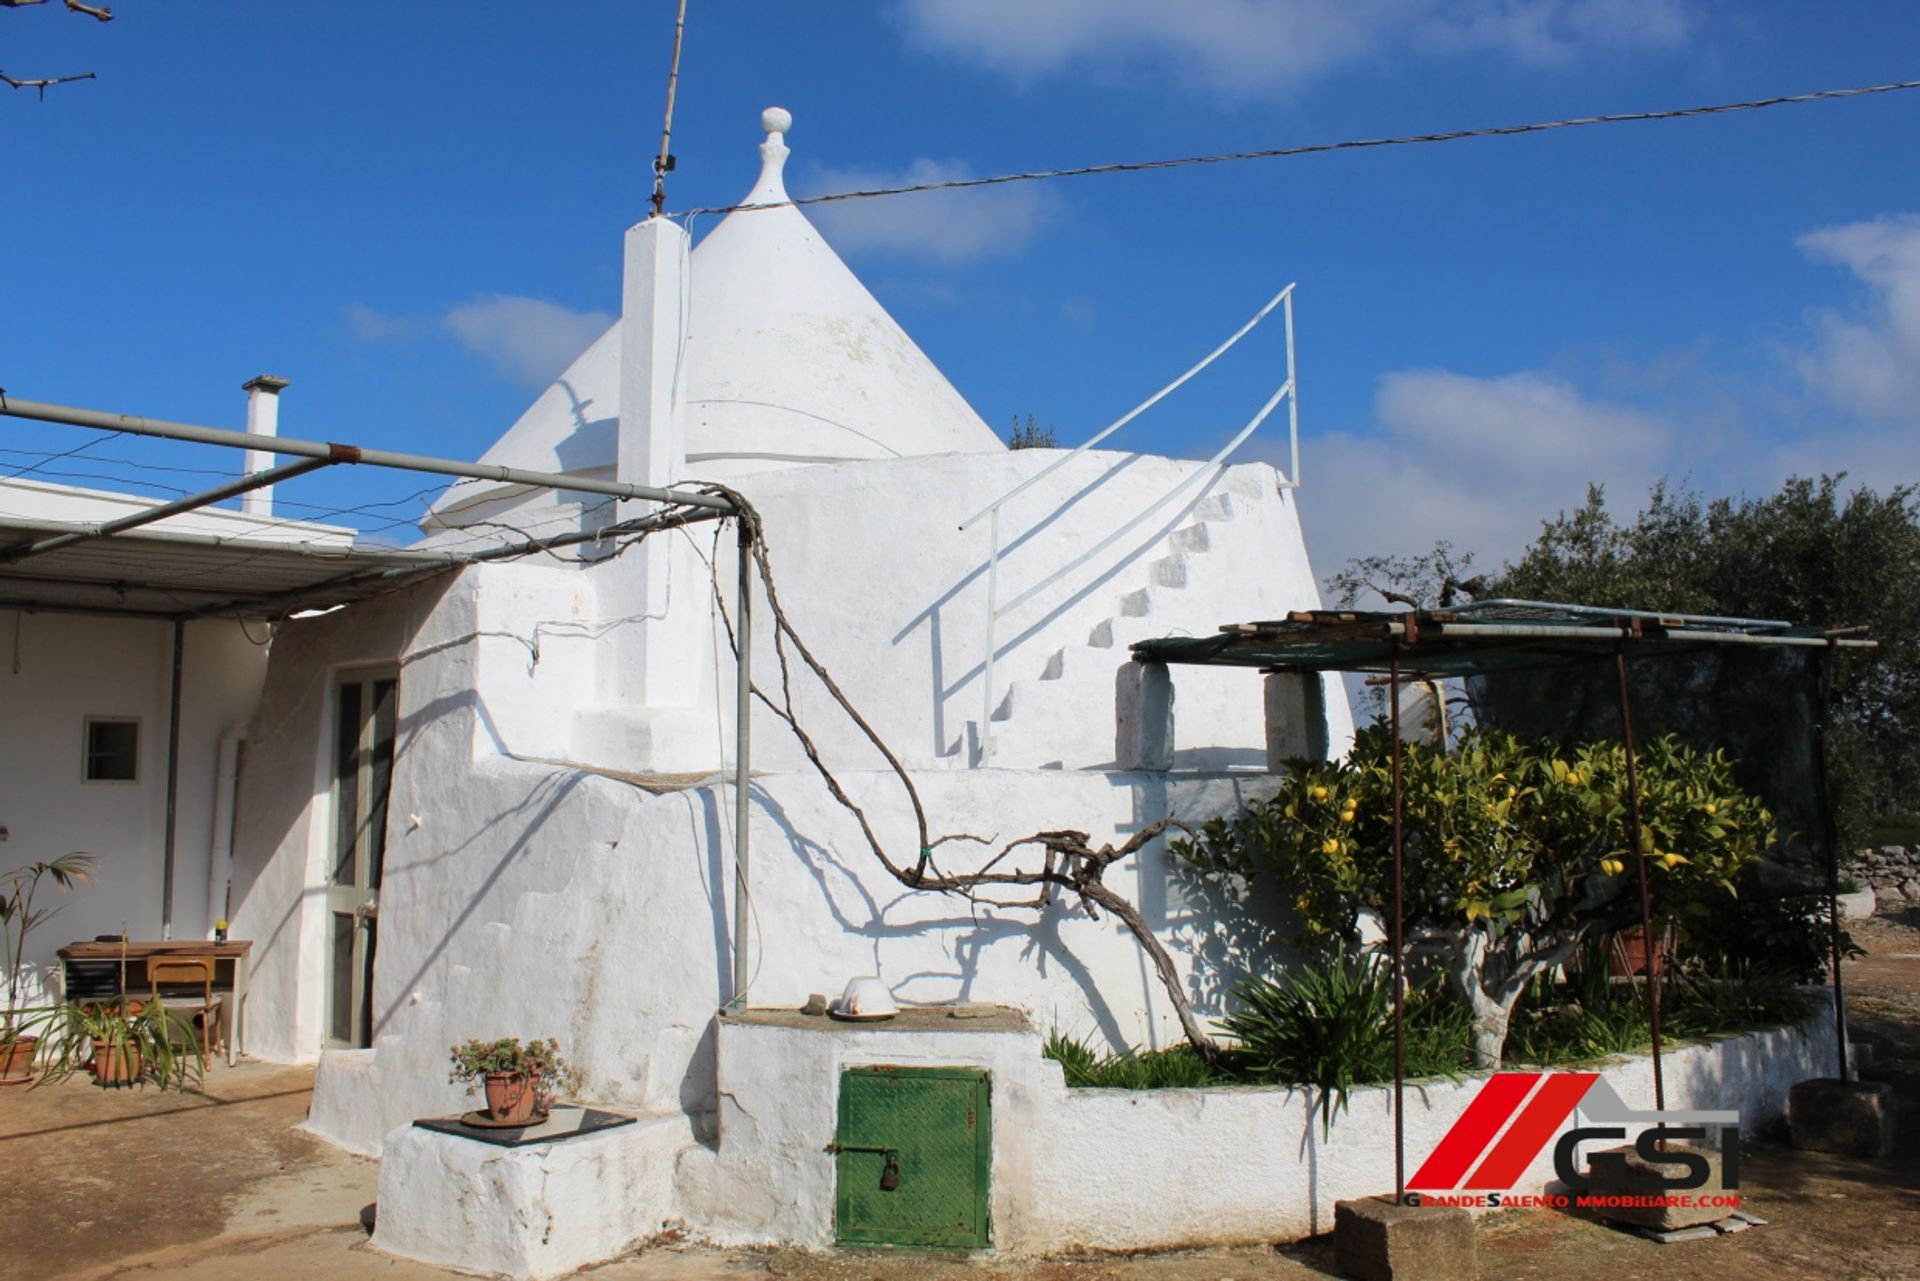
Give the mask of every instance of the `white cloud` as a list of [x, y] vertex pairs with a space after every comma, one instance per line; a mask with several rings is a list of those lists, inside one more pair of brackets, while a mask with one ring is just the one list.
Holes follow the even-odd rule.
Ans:
[[1694, 0], [1180, 0], [902, 0], [899, 10], [912, 41], [1030, 80], [1081, 63], [1169, 72], [1187, 83], [1230, 96], [1259, 96], [1286, 92], [1337, 66], [1404, 46], [1432, 54], [1490, 50], [1530, 65], [1560, 65], [1590, 50], [1661, 50], [1682, 45], [1695, 27]]
[[[1063, 204], [1057, 193], [1032, 183], [891, 196], [885, 199], [825, 203], [808, 208], [808, 214], [837, 249], [847, 253], [932, 260], [948, 264], [1016, 254], [1060, 214]], [[810, 167], [803, 176], [807, 192], [842, 192], [951, 181], [974, 176], [963, 163], [920, 158], [900, 172], [879, 172], [846, 168]]]
[[1600, 482], [1621, 503], [1638, 504], [1653, 481], [1673, 470], [1678, 460], [1674, 428], [1654, 414], [1589, 398], [1562, 379], [1538, 371], [1484, 379], [1444, 371], [1414, 370], [1387, 374], [1376, 395], [1376, 434], [1318, 434], [1304, 442], [1301, 514], [1317, 571], [1326, 576], [1359, 555], [1421, 552], [1442, 538], [1477, 555], [1477, 564], [1492, 567], [1524, 550], [1546, 517], [1583, 502], [1587, 483]]
[[483, 296], [447, 310], [441, 322], [466, 348], [491, 362], [499, 372], [513, 380], [537, 387], [546, 386], [614, 322], [615, 316], [601, 311], [576, 311], [548, 300], [508, 295]]
[[1873, 419], [1920, 421], [1920, 214], [1899, 214], [1812, 231], [1796, 243], [1810, 257], [1846, 267], [1872, 291], [1865, 305], [1849, 314], [1829, 309], [1813, 312], [1814, 335], [1811, 347], [1799, 356], [1800, 372], [1814, 391], [1845, 408]]

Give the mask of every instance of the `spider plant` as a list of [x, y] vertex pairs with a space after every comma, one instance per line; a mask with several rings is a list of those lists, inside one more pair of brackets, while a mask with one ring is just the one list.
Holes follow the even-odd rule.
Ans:
[[43, 1083], [63, 1080], [85, 1065], [92, 1065], [101, 1084], [147, 1080], [166, 1090], [196, 1084], [204, 1077], [205, 1056], [190, 1028], [183, 1028], [160, 1002], [106, 1001], [71, 1002], [53, 1007], [46, 1024]]

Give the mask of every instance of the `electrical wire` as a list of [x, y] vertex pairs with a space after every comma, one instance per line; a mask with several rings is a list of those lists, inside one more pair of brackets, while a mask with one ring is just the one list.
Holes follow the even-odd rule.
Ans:
[[1061, 178], [1159, 170], [1260, 159], [1275, 159], [1354, 150], [1451, 142], [1469, 139], [1512, 136], [1596, 125], [1650, 122], [1700, 117], [1920, 89], [1920, 79], [1900, 82], [1826, 90], [1734, 102], [1663, 110], [1606, 114], [1509, 125], [1130, 162], [1122, 162], [851, 191], [783, 200], [689, 209], [671, 216], [722, 215], [738, 211], [794, 207], [934, 191], [983, 187]]

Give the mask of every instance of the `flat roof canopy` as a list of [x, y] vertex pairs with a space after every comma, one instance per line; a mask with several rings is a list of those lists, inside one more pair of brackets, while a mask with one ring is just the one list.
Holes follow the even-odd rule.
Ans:
[[1174, 664], [1241, 666], [1273, 671], [1346, 671], [1386, 673], [1396, 660], [1403, 679], [1464, 677], [1585, 661], [1620, 653], [1631, 659], [1694, 652], [1713, 646], [1874, 647], [1861, 628], [1823, 629], [1794, 626], [1781, 621], [1622, 610], [1498, 598], [1454, 608], [1399, 611], [1303, 611], [1279, 620], [1226, 625], [1213, 637], [1160, 637], [1132, 645], [1135, 660]]
[[[441, 551], [358, 547], [342, 542], [299, 543], [282, 538], [234, 538], [156, 530], [100, 535], [92, 524], [0, 518], [0, 608], [178, 618], [210, 616], [276, 618], [298, 610], [328, 608], [392, 590], [399, 581], [451, 569], [464, 561]], [[71, 534], [75, 541], [25, 555], [25, 550]]]

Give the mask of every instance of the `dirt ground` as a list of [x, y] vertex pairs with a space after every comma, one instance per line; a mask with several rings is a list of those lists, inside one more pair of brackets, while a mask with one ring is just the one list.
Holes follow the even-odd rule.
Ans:
[[[421, 1281], [457, 1274], [377, 1254], [366, 1244], [376, 1187], [376, 1163], [341, 1153], [299, 1130], [310, 1096], [311, 1071], [245, 1063], [211, 1068], [204, 1087], [187, 1094], [100, 1089], [78, 1079], [54, 1087], [0, 1089], [0, 1241], [0, 1281], [134, 1277], [154, 1281], [329, 1281], [351, 1278]], [[1870, 955], [1847, 963], [1844, 974], [1856, 1033], [1875, 1042], [1877, 1055], [1868, 1075], [1896, 1083], [1903, 1141], [1892, 1159], [1870, 1162], [1793, 1152], [1776, 1141], [1756, 1144], [1742, 1165], [1745, 1205], [1769, 1225], [1730, 1237], [1664, 1246], [1547, 1210], [1499, 1212], [1480, 1220], [1480, 1274], [1489, 1281], [1670, 1281], [1674, 1278], [1899, 1281], [1920, 1276], [1920, 1137], [1920, 908], [1862, 923], [1854, 933]], [[1334, 1276], [1331, 1241], [1320, 1239], [1277, 1247], [1144, 1256], [1000, 1261], [883, 1253], [719, 1250], [664, 1245], [586, 1272], [595, 1281], [657, 1281], [749, 1277], [826, 1281], [1256, 1281]]]

